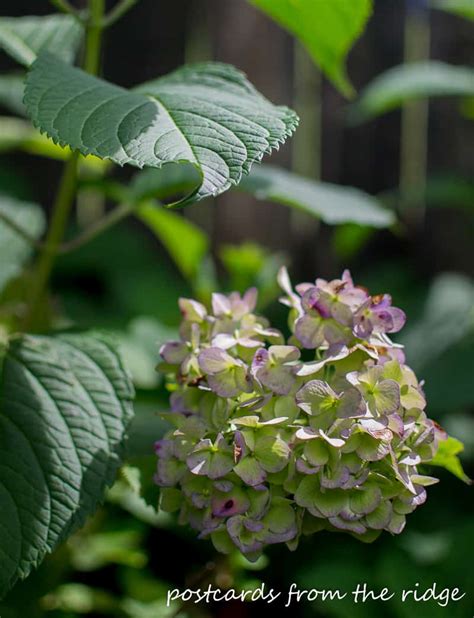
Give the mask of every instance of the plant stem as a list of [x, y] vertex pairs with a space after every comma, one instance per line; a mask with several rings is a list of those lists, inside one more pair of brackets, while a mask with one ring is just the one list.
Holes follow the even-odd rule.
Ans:
[[[428, 126], [429, 104], [428, 100], [408, 101], [402, 108], [400, 156], [400, 194], [404, 213], [412, 223], [420, 223], [424, 220], [425, 208], [424, 194], [426, 186]], [[428, 11], [409, 11], [406, 16], [405, 25], [404, 59], [405, 63], [427, 60], [430, 54], [430, 28]], [[419, 198], [414, 198], [414, 194], [419, 194]]]
[[116, 5], [110, 12], [102, 21], [102, 28], [108, 28], [117, 21], [136, 4], [137, 4], [139, 0], [122, 0], [116, 4]]
[[86, 72], [93, 75], [98, 75], [100, 64], [101, 36], [103, 28], [102, 21], [105, 9], [105, 0], [89, 0], [89, 15], [86, 32], [86, 38], [85, 55], [83, 67]]
[[[60, 244], [63, 238], [76, 191], [79, 154], [77, 151], [72, 153], [65, 166], [53, 207], [51, 221], [43, 248], [39, 256], [31, 291], [30, 301], [24, 325], [25, 330], [34, 329], [36, 316], [44, 296]], [[105, 0], [89, 0], [89, 15], [86, 27], [86, 44], [84, 64], [84, 70], [94, 75], [98, 73], [100, 62], [100, 49], [102, 28], [101, 23], [105, 7]]]

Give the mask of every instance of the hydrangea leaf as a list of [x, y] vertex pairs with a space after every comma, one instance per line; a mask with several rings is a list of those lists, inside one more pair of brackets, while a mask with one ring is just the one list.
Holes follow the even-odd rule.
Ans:
[[250, 0], [251, 4], [259, 8], [266, 13], [280, 25], [301, 41], [314, 61], [339, 90], [348, 97], [353, 93], [353, 88], [347, 78], [344, 65], [345, 59], [352, 45], [361, 34], [371, 13], [372, 7], [372, 0], [333, 0], [326, 2], [311, 0]]
[[[0, 290], [14, 277], [20, 273], [22, 265], [29, 257], [31, 253], [31, 246], [13, 230], [0, 220]], [[33, 237], [39, 238], [43, 232], [45, 225], [45, 219], [41, 209], [37, 204], [22, 202], [10, 197], [0, 195], [0, 214], [4, 214]]]
[[429, 464], [442, 467], [444, 468], [466, 483], [471, 484], [472, 480], [467, 476], [462, 467], [462, 465], [458, 456], [464, 449], [462, 442], [452, 437], [448, 437], [446, 440], [440, 441], [436, 454]]
[[118, 355], [106, 340], [96, 335], [66, 335], [51, 337], [25, 335], [11, 341], [4, 362], [0, 388], [0, 502], [2, 506], [0, 517], [0, 598], [19, 579], [25, 578], [59, 542], [81, 525], [102, 499], [107, 486], [112, 483], [121, 460], [126, 429], [132, 416], [133, 387]]
[[244, 180], [239, 188], [261, 200], [270, 201], [294, 208], [323, 221], [330, 225], [338, 225], [351, 223], [379, 228], [388, 227], [396, 221], [393, 213], [380, 205], [377, 199], [359, 189], [314, 181], [276, 166], [266, 164], [253, 169], [249, 177]]
[[82, 38], [83, 28], [73, 16], [53, 14], [46, 16], [0, 17], [0, 46], [12, 57], [22, 65], [29, 66], [33, 63], [40, 52], [46, 51], [61, 57], [63, 61], [69, 63], [73, 61]]
[[146, 166], [158, 168], [167, 163], [192, 163], [202, 178], [192, 193], [180, 201], [179, 205], [217, 195], [240, 182], [242, 175], [248, 173], [252, 164], [285, 141], [295, 129], [298, 121], [296, 114], [287, 108], [273, 105], [254, 89], [242, 73], [231, 66], [218, 63], [207, 63], [185, 66], [166, 76], [128, 90], [87, 74], [81, 70], [70, 66], [48, 53], [41, 53], [27, 75], [25, 94], [27, 112], [36, 127], [62, 146], [67, 145], [85, 155], [92, 154], [120, 165], [129, 164], [140, 168]]

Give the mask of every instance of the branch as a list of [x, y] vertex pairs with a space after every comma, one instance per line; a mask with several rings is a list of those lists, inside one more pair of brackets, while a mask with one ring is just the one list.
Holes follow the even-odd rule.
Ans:
[[62, 255], [67, 254], [76, 250], [91, 241], [117, 223], [131, 214], [134, 208], [132, 205], [127, 204], [123, 204], [118, 206], [107, 214], [101, 219], [89, 227], [81, 234], [71, 240], [61, 244], [57, 252]]
[[4, 223], [33, 248], [37, 250], [58, 255], [64, 255], [72, 252], [80, 248], [131, 214], [134, 209], [133, 205], [123, 204], [117, 207], [76, 237], [59, 245], [56, 249], [53, 249], [51, 244], [46, 243], [36, 239], [35, 237], [25, 230], [7, 215], [0, 211], [0, 222]]
[[136, 4], [137, 4], [139, 0], [122, 0], [117, 3], [115, 7], [106, 15], [102, 21], [102, 28], [108, 28], [117, 21]]

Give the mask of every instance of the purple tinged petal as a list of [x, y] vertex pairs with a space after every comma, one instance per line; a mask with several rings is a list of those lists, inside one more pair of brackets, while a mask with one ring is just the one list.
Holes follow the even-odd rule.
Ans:
[[321, 466], [311, 466], [301, 458], [299, 458], [296, 462], [296, 467], [297, 471], [303, 474], [312, 475], [316, 474], [317, 473], [321, 470]]
[[330, 488], [328, 489], [337, 488], [342, 488], [349, 479], [350, 477], [350, 472], [348, 468], [344, 466], [339, 466], [330, 476], [328, 471], [321, 475], [321, 487]]
[[324, 333], [324, 323], [321, 317], [313, 317], [313, 316], [307, 314], [297, 319], [295, 326], [295, 334], [299, 341], [300, 341], [304, 348], [313, 349], [320, 347], [324, 342], [325, 338]]
[[189, 353], [189, 350], [187, 344], [181, 341], [170, 341], [161, 346], [159, 353], [166, 363], [173, 364], [181, 364], [186, 357]]
[[330, 517], [329, 521], [335, 528], [346, 531], [352, 532], [356, 534], [364, 534], [366, 531], [366, 527], [359, 521], [347, 521], [341, 518], [342, 517]]
[[225, 350], [229, 349], [237, 344], [235, 337], [230, 334], [224, 333], [220, 333], [215, 336], [212, 340], [212, 347], [216, 347]]
[[200, 352], [198, 359], [200, 367], [204, 372], [212, 375], [219, 373], [228, 369], [236, 364], [235, 359], [223, 350], [217, 347], [210, 347]]
[[216, 317], [227, 316], [231, 316], [231, 307], [229, 299], [225, 295], [218, 293], [212, 293], [212, 307], [213, 313]]
[[180, 298], [178, 302], [180, 310], [185, 320], [193, 322], [202, 322], [206, 318], [207, 314], [206, 308], [200, 303], [192, 299]]

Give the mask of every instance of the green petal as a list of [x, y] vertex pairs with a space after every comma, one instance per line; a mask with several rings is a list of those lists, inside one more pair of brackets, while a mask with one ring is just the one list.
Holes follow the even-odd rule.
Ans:
[[366, 515], [365, 519], [369, 527], [373, 529], [382, 529], [386, 527], [390, 521], [392, 516], [392, 506], [390, 501], [387, 500], [380, 503], [376, 509], [370, 513]]
[[234, 468], [234, 472], [248, 485], [253, 486], [259, 485], [265, 481], [266, 476], [265, 472], [258, 462], [253, 457], [243, 457], [240, 461]]
[[329, 449], [325, 442], [321, 439], [314, 439], [306, 442], [304, 449], [304, 454], [307, 460], [314, 466], [324, 465], [328, 462], [329, 458]]
[[354, 512], [362, 515], [370, 513], [375, 510], [380, 503], [382, 498], [381, 490], [378, 486], [371, 484], [365, 484], [362, 488], [351, 493], [350, 500], [350, 509]]
[[257, 437], [255, 444], [255, 456], [263, 468], [268, 472], [275, 473], [280, 471], [286, 466], [290, 453], [289, 445], [279, 437], [267, 436]]

